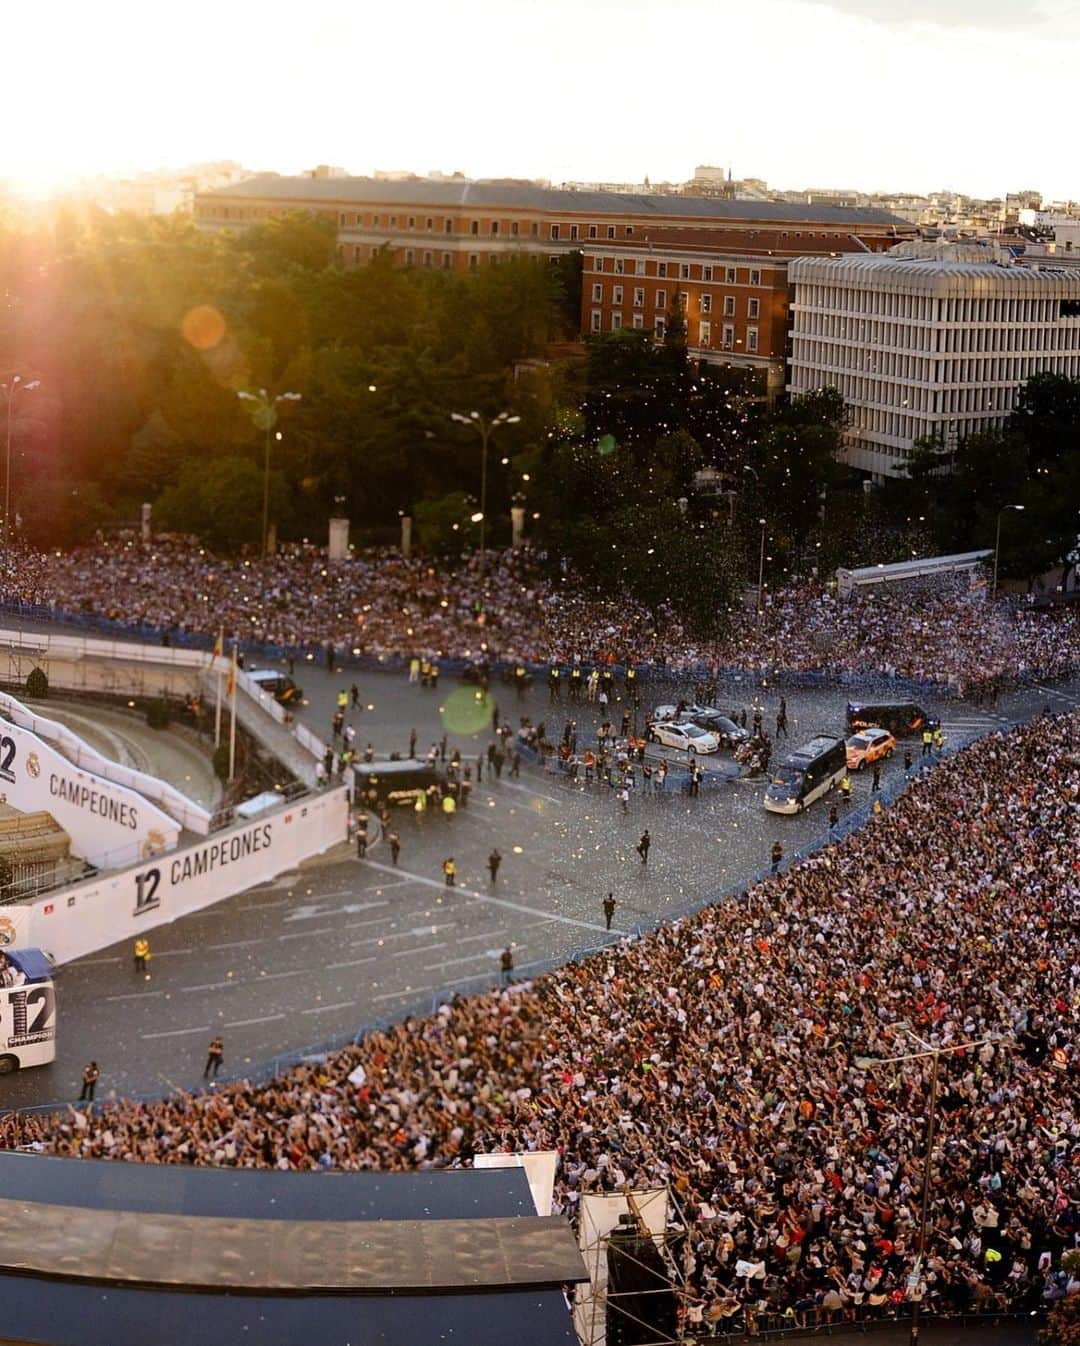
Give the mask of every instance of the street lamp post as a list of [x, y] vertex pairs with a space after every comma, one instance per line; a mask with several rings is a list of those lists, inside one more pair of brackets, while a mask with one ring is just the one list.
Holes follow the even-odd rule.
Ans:
[[997, 516], [994, 558], [993, 583], [991, 598], [996, 598], [998, 587], [998, 580], [999, 560], [1002, 520], [1004, 513], [1010, 510], [1021, 512], [1026, 508], [1021, 504], [1009, 504], [1002, 507]]
[[256, 427], [265, 431], [262, 519], [262, 560], [266, 561], [268, 545], [268, 509], [271, 433], [278, 420], [277, 408], [280, 403], [301, 401], [301, 393], [285, 392], [271, 398], [264, 387], [254, 393], [239, 389], [237, 395], [240, 399], [255, 404], [253, 419]]
[[922, 1039], [905, 1024], [900, 1026], [922, 1049], [916, 1052], [889, 1057], [856, 1057], [855, 1064], [861, 1071], [883, 1065], [930, 1059], [932, 1064], [924, 1148], [918, 1241], [915, 1264], [909, 1278], [909, 1292], [912, 1308], [909, 1340], [910, 1346], [918, 1346], [921, 1296], [918, 1292], [919, 1281], [926, 1258], [926, 1245], [929, 1220], [929, 1202], [936, 1130], [936, 1107], [937, 1103], [940, 1057], [971, 1050], [1000, 1041], [1001, 1034], [989, 1034], [978, 1040], [962, 1042], [945, 1047], [936, 1047]]
[[450, 420], [475, 428], [481, 436], [481, 447], [480, 547], [481, 559], [481, 574], [486, 570], [487, 473], [488, 444], [492, 434], [499, 426], [519, 423], [520, 417], [504, 411], [489, 419], [476, 410], [467, 415], [459, 413], [451, 413]]
[[15, 374], [7, 382], [0, 382], [0, 389], [4, 390], [6, 405], [6, 435], [5, 480], [3, 520], [3, 542], [6, 548], [9, 540], [12, 424], [12, 407], [17, 393], [32, 391], [40, 386], [40, 380], [35, 379], [24, 382], [21, 375]]
[[[761, 529], [759, 557], [759, 568], [756, 615], [759, 629], [763, 611], [763, 579], [765, 559], [766, 528], [767, 524], [766, 518], [760, 518], [758, 522]], [[758, 471], [748, 464], [744, 464], [742, 470], [754, 477], [756, 487], [760, 490], [760, 480]]]

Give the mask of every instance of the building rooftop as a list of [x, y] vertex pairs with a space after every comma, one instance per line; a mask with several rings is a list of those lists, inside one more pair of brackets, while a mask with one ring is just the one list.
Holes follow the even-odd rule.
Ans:
[[780, 221], [853, 225], [907, 226], [907, 222], [891, 212], [874, 208], [855, 208], [818, 204], [737, 200], [706, 196], [698, 197], [547, 188], [530, 184], [504, 182], [407, 180], [379, 181], [364, 177], [328, 178], [266, 176], [248, 179], [201, 195], [218, 199], [297, 200], [332, 203], [366, 203], [439, 207], [527, 209], [584, 214]]
[[944, 292], [959, 282], [980, 281], [999, 289], [1003, 287], [1021, 292], [1029, 292], [1067, 286], [1072, 293], [1080, 284], [1080, 269], [1063, 267], [1042, 269], [1005, 262], [982, 262], [919, 257], [898, 257], [888, 253], [850, 255], [834, 258], [806, 256], [789, 261], [789, 277], [794, 281], [824, 278], [840, 281], [872, 280], [876, 283], [895, 281], [905, 288]]

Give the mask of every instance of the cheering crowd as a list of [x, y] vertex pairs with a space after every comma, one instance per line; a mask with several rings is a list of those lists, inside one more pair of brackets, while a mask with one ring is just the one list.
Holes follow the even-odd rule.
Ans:
[[214, 637], [220, 629], [241, 640], [294, 648], [313, 646], [380, 656], [414, 656], [559, 662], [655, 664], [677, 669], [699, 667], [890, 674], [945, 684], [970, 695], [997, 683], [1065, 676], [1080, 668], [1080, 621], [1074, 611], [1039, 612], [1012, 599], [988, 603], [979, 592], [865, 592], [840, 600], [829, 585], [815, 581], [770, 593], [761, 621], [743, 608], [733, 613], [729, 633], [718, 642], [702, 639], [665, 611], [649, 612], [631, 599], [592, 595], [566, 575], [553, 581], [527, 552], [490, 553], [485, 575], [474, 556], [452, 569], [387, 548], [332, 565], [321, 548], [293, 548], [262, 562], [219, 559], [194, 544], [164, 540], [153, 543], [105, 543], [67, 555], [12, 552], [0, 569], [0, 601], [41, 604], [58, 611], [96, 614], [131, 628]]
[[[1080, 1242], [1080, 1128], [1075, 1031], [1080, 997], [1080, 718], [1047, 717], [1018, 730], [988, 737], [910, 784], [905, 794], [858, 833], [732, 899], [537, 980], [454, 1001], [265, 1084], [227, 1084], [214, 1093], [3, 1120], [0, 1143], [58, 1154], [140, 1161], [252, 1167], [394, 1170], [465, 1165], [476, 1152], [498, 1149], [558, 1149], [557, 1209], [572, 1218], [583, 1193], [669, 1184], [688, 1221], [686, 1320], [722, 1332], [895, 1312], [915, 1294], [931, 1312], [1028, 1310], [1073, 1290], [1060, 1256]], [[919, 1051], [920, 1040], [951, 1051], [941, 1056], [926, 1260], [913, 1286], [931, 1064], [928, 1058], [875, 1063]]]

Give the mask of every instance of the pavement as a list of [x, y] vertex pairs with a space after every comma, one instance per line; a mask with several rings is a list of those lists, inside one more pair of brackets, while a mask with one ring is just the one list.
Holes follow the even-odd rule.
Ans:
[[[714, 783], [691, 800], [670, 776], [666, 794], [635, 797], [624, 815], [612, 790], [528, 766], [517, 780], [491, 780], [486, 767], [469, 805], [452, 819], [406, 812], [394, 819], [402, 841], [400, 864], [393, 867], [387, 845], [374, 836], [363, 862], [347, 847], [153, 933], [150, 981], [135, 975], [129, 947], [118, 945], [63, 967], [58, 976], [59, 1032], [56, 1062], [0, 1080], [0, 1107], [41, 1105], [75, 1098], [82, 1066], [93, 1057], [102, 1069], [98, 1098], [199, 1087], [207, 1042], [218, 1032], [225, 1038], [226, 1075], [242, 1075], [406, 1010], [428, 1011], [441, 994], [495, 984], [502, 950], [511, 947], [517, 973], [524, 976], [745, 886], [766, 866], [775, 839], [788, 855], [827, 830], [828, 801], [792, 818], [767, 813], [762, 806], [763, 783], [734, 778], [730, 757], [705, 759], [718, 768]], [[416, 728], [419, 753], [446, 734], [468, 762], [486, 750], [491, 735], [485, 707], [483, 728], [470, 733], [476, 690], [450, 683], [433, 690], [410, 686], [402, 674], [358, 675], [301, 667], [296, 675], [306, 694], [301, 716], [317, 732], [327, 736], [338, 690], [357, 682], [361, 707], [351, 714], [360, 748], [407, 753], [410, 728]], [[1047, 702], [1060, 711], [1077, 705], [1080, 684], [1028, 689], [992, 710], [926, 697], [952, 743], [1039, 713]], [[786, 691], [791, 745], [819, 731], [841, 732], [848, 688]], [[511, 688], [497, 686], [492, 693], [514, 728], [522, 715], [545, 722], [556, 740], [569, 713], [587, 735], [600, 717], [593, 706], [551, 706], [546, 688], [531, 689], [520, 702]], [[715, 700], [724, 712], [762, 701], [771, 730], [779, 694], [748, 681], [726, 685]], [[677, 699], [677, 685], [644, 685], [644, 706]], [[491, 883], [485, 860], [494, 845], [504, 856], [497, 882]], [[645, 826], [654, 838], [647, 866], [634, 849]], [[447, 889], [440, 868], [450, 854], [458, 867], [457, 885]], [[609, 891], [618, 903], [610, 933], [600, 907]], [[870, 781], [856, 776], [856, 798], [842, 812], [869, 799]], [[902, 753], [884, 766], [883, 782], [903, 774]]]

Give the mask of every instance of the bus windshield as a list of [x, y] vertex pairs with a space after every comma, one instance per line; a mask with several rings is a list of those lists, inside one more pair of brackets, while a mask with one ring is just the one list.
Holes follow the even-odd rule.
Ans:
[[804, 772], [799, 768], [787, 764], [779, 766], [771, 784], [778, 786], [787, 786], [797, 790], [803, 784]]

